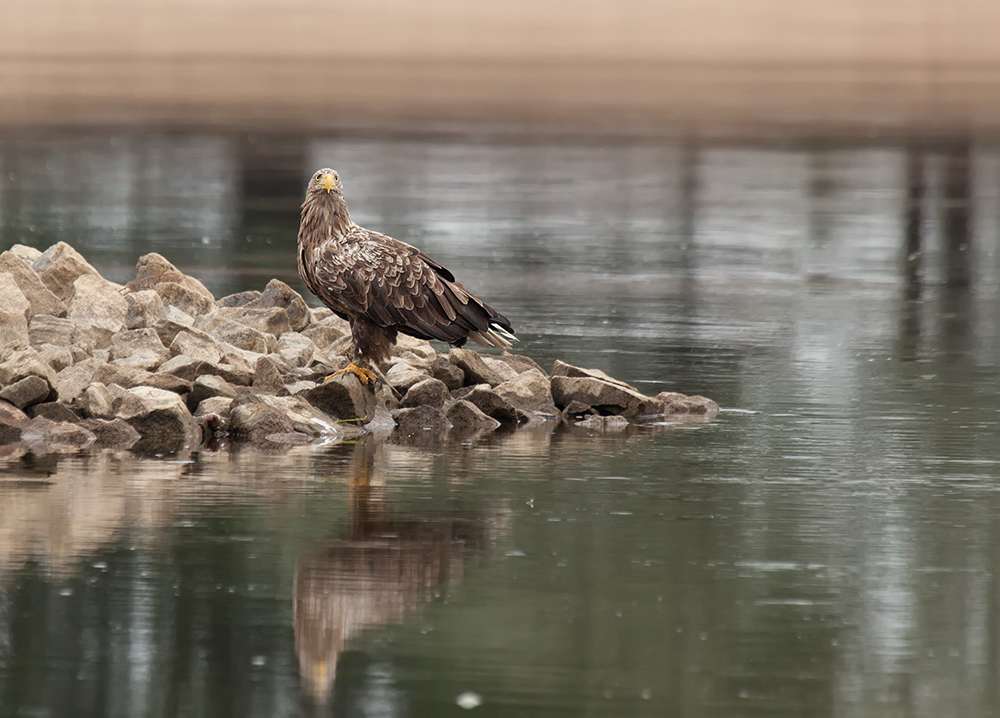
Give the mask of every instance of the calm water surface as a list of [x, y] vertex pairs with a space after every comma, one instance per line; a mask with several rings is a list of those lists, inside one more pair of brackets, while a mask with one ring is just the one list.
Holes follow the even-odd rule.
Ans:
[[27, 457], [3, 464], [0, 479], [0, 714], [22, 716], [432, 716], [464, 714], [455, 699], [471, 691], [482, 701], [474, 715], [985, 716], [1000, 713], [1000, 152], [982, 142], [912, 149], [889, 146], [742, 147], [683, 144], [494, 142], [330, 138], [84, 134], [0, 139], [0, 246], [71, 241], [108, 277], [127, 282], [139, 255], [158, 250], [220, 294], [263, 286], [272, 275], [295, 283], [294, 239], [303, 182], [319, 166], [340, 170], [355, 221], [419, 245], [512, 319], [522, 339], [518, 349], [546, 365], [556, 358], [607, 371], [649, 393], [670, 390], [711, 395], [726, 409], [712, 424], [655, 426], [604, 436], [569, 427], [526, 429], [471, 442], [428, 436], [416, 445], [374, 440], [261, 453], [246, 445], [155, 460], [119, 453]]

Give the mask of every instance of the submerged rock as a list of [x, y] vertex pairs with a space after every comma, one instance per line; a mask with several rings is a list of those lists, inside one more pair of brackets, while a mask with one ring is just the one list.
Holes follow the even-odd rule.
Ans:
[[175, 452], [201, 443], [201, 431], [179, 394], [161, 389], [141, 386], [126, 390], [115, 417], [128, 422], [143, 437], [133, 448], [153, 452]]
[[65, 422], [54, 422], [43, 417], [36, 417], [23, 427], [20, 439], [36, 454], [57, 453], [71, 453], [87, 447], [96, 441], [96, 435], [85, 428], [81, 424]]
[[351, 374], [336, 375], [321, 384], [298, 394], [310, 404], [338, 420], [356, 420], [363, 424], [369, 421], [374, 417], [377, 399], [373, 391], [363, 385], [357, 377]]

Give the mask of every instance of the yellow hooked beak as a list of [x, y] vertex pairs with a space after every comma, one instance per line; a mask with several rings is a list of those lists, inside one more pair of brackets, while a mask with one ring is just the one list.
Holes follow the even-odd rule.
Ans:
[[334, 179], [332, 174], [328, 174], [330, 173], [324, 175], [320, 183], [323, 188], [325, 188], [328, 193], [331, 191]]

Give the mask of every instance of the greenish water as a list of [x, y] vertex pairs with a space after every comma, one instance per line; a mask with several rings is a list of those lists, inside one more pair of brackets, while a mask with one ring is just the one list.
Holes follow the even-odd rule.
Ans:
[[[712, 424], [666, 425], [604, 436], [568, 427], [518, 431], [469, 443], [430, 435], [416, 445], [371, 441], [264, 453], [242, 446], [155, 461], [123, 453], [28, 457], [3, 465], [0, 477], [0, 715], [135, 716], [458, 715], [457, 697], [472, 690], [483, 701], [473, 715], [646, 715], [989, 716], [997, 713], [1000, 546], [1000, 154], [990, 146], [912, 150], [880, 146], [801, 148], [326, 138], [90, 134], [0, 141], [0, 246], [70, 241], [110, 278], [126, 281], [139, 254], [158, 250], [219, 294], [263, 286], [272, 275], [294, 282], [294, 237], [302, 183], [319, 166], [339, 169], [355, 221], [420, 245], [514, 322], [523, 352], [545, 365], [556, 358], [604, 370], [649, 392], [672, 390], [709, 395], [725, 408]], [[924, 196], [917, 270], [905, 260], [915, 157]]]

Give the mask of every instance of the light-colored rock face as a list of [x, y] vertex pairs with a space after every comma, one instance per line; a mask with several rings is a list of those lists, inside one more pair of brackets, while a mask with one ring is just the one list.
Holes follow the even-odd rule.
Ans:
[[430, 377], [427, 373], [404, 362], [397, 362], [386, 373], [386, 382], [398, 391], [404, 393], [410, 389], [414, 384], [423, 381]]
[[533, 412], [549, 416], [555, 416], [560, 414], [553, 400], [549, 378], [537, 369], [529, 369], [498, 385], [495, 389], [496, 393], [514, 407], [526, 412]]
[[141, 257], [137, 262], [137, 278], [127, 286], [129, 290], [137, 292], [147, 290], [155, 291], [166, 306], [173, 306], [193, 317], [209, 311], [216, 305], [214, 297], [204, 284], [195, 278], [184, 274], [159, 253], [151, 253]]
[[75, 326], [73, 320], [47, 315], [35, 315], [29, 323], [29, 334], [32, 345], [50, 344], [67, 347], [73, 344], [73, 338]]
[[142, 291], [128, 293], [124, 295], [128, 305], [125, 323], [127, 329], [150, 328], [155, 328], [159, 322], [166, 318], [167, 308], [158, 293], [153, 290], [144, 290]]
[[125, 328], [125, 321], [128, 311], [128, 303], [116, 287], [99, 276], [84, 274], [76, 279], [73, 285], [73, 293], [67, 309], [67, 317], [77, 325], [88, 327], [95, 327], [115, 333]]
[[0, 254], [0, 273], [9, 273], [29, 303], [28, 319], [39, 314], [45, 314], [59, 316], [65, 313], [66, 305], [47, 288], [32, 268], [20, 258], [10, 251]]
[[27, 321], [30, 315], [31, 305], [21, 290], [11, 273], [0, 271], [0, 313], [11, 315], [19, 314]]
[[37, 258], [32, 266], [44, 285], [59, 299], [65, 302], [69, 300], [75, 291], [74, 286], [77, 279], [84, 275], [100, 278], [99, 273], [85, 260], [83, 256], [72, 247], [64, 242], [60, 242], [46, 250]]
[[117, 364], [136, 367], [150, 371], [156, 368], [169, 358], [169, 353], [163, 346], [156, 331], [150, 327], [141, 329], [127, 330], [115, 333], [111, 338], [110, 352], [112, 361]]
[[13, 255], [17, 257], [30, 267], [38, 258], [42, 256], [42, 252], [35, 248], [20, 244], [15, 244], [8, 251]]
[[35, 349], [28, 347], [13, 352], [0, 363], [0, 385], [6, 386], [29, 376], [37, 376], [46, 380], [52, 388], [57, 386], [56, 374], [49, 365], [42, 360]]

